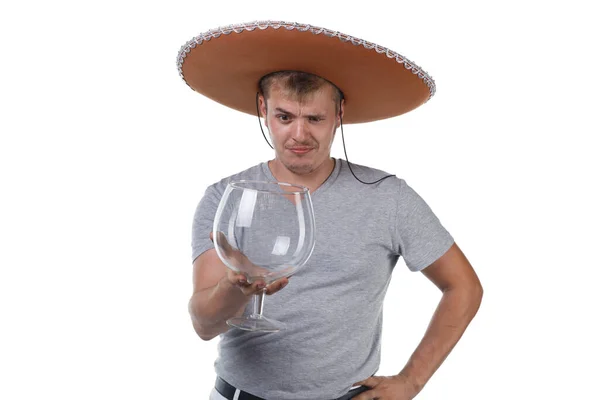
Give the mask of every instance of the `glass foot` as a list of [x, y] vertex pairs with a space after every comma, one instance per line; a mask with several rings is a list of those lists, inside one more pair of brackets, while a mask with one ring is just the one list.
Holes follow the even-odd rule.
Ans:
[[234, 327], [244, 330], [248, 331], [269, 332], [277, 332], [286, 329], [285, 324], [259, 315], [253, 315], [249, 316], [232, 318], [226, 321], [228, 325]]

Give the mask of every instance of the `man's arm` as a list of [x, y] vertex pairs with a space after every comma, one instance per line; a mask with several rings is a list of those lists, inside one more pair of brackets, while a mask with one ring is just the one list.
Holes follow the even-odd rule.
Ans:
[[483, 296], [483, 288], [476, 274], [468, 260], [457, 245], [453, 244], [451, 248], [439, 259], [421, 272], [440, 289], [443, 294], [441, 299], [423, 338], [401, 373], [415, 383], [420, 390], [444, 361], [461, 337], [478, 310]]
[[[188, 307], [194, 329], [201, 339], [210, 340], [220, 334], [226, 332], [230, 327], [225, 323], [229, 318], [242, 315], [247, 304], [253, 295], [261, 291], [264, 284], [260, 279], [249, 285], [244, 274], [238, 274], [228, 268], [219, 258], [215, 249], [208, 249], [193, 261], [193, 293], [190, 299]], [[267, 285], [266, 294], [273, 294], [287, 284], [288, 278], [283, 278]]]
[[242, 293], [228, 278], [228, 269], [219, 258], [214, 249], [209, 249], [194, 260], [193, 269], [193, 280], [194, 290], [189, 302], [189, 311], [194, 329], [200, 338], [204, 340], [210, 340], [218, 335], [227, 331], [229, 327], [225, 322], [228, 318], [242, 314], [250, 298]]
[[[423, 269], [422, 273], [440, 289], [443, 294], [424, 336], [406, 365], [398, 375], [393, 377], [372, 377], [354, 385], [365, 385], [373, 388], [354, 398], [356, 400], [363, 400], [377, 397], [383, 400], [388, 398], [411, 399], [419, 393], [426, 383], [440, 366], [462, 336], [468, 325], [478, 311], [483, 295], [482, 285], [471, 265], [457, 245], [453, 244], [445, 254], [427, 268]], [[392, 392], [395, 397], [391, 397]]]

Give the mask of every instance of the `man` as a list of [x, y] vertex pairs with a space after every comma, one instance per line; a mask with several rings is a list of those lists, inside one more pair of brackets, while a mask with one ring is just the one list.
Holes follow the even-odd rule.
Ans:
[[[223, 31], [212, 31], [194, 40], [194, 46], [182, 49], [179, 60], [181, 75], [194, 89], [233, 108], [250, 113], [249, 97], [258, 89], [257, 106], [274, 145], [275, 158], [209, 185], [194, 215], [192, 248], [194, 290], [189, 307], [194, 329], [202, 339], [209, 340], [220, 334], [220, 356], [215, 365], [218, 378], [210, 399], [266, 399], [279, 400], [322, 399], [413, 399], [452, 350], [478, 309], [482, 298], [482, 287], [468, 260], [422, 198], [403, 180], [377, 170], [330, 157], [331, 146], [342, 121], [363, 122], [401, 114], [423, 103], [423, 90], [428, 91], [425, 101], [434, 93], [421, 71], [415, 74], [389, 62], [391, 52], [369, 51], [370, 43], [356, 52], [356, 38], [350, 38], [350, 48], [336, 42], [340, 35], [321, 35], [322, 29], [279, 23], [264, 22]], [[308, 264], [295, 276], [278, 280], [265, 288], [270, 298], [268, 315], [289, 325], [287, 330], [273, 334], [230, 329], [224, 321], [244, 312], [252, 295], [264, 289], [262, 281], [248, 283], [244, 275], [232, 273], [218, 258], [212, 244], [212, 221], [227, 181], [239, 179], [281, 181], [309, 187], [317, 221], [317, 243]], [[380, 358], [382, 306], [392, 271], [400, 255], [411, 270], [420, 271], [444, 293], [421, 343], [397, 375], [389, 377], [376, 376]], [[341, 73], [341, 61], [351, 71]], [[251, 59], [246, 66], [236, 61]]]

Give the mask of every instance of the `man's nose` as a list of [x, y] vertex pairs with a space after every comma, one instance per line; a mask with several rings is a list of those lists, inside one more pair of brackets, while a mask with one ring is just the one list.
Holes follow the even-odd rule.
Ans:
[[309, 128], [308, 124], [302, 119], [299, 118], [296, 122], [294, 129], [293, 136], [296, 138], [304, 138], [309, 136], [310, 135]]

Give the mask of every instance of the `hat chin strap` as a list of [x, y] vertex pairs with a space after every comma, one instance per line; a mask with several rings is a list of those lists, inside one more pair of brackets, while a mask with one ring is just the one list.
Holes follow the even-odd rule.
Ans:
[[[365, 182], [360, 179], [355, 175], [353, 171], [347, 155], [345, 144], [343, 129], [343, 122], [341, 112], [341, 99], [340, 102], [340, 116], [339, 114], [340, 120], [340, 126], [342, 137], [343, 147], [346, 160], [351, 173], [355, 178], [355, 179], [364, 184], [374, 184], [379, 182], [390, 177], [394, 176], [396, 175], [387, 175], [373, 182]], [[259, 102], [258, 103], [259, 95], [259, 91], [256, 94], [256, 107], [258, 120], [261, 131], [264, 138], [268, 145], [273, 149], [275, 149], [268, 140], [264, 132], [261, 121], [260, 117]]]
[[258, 103], [259, 96], [259, 92], [257, 92], [256, 95], [256, 107], [258, 120], [261, 131], [264, 138], [267, 143], [271, 148], [272, 149], [274, 149], [266, 137], [266, 136], [262, 127], [262, 125], [260, 117], [259, 102]]

